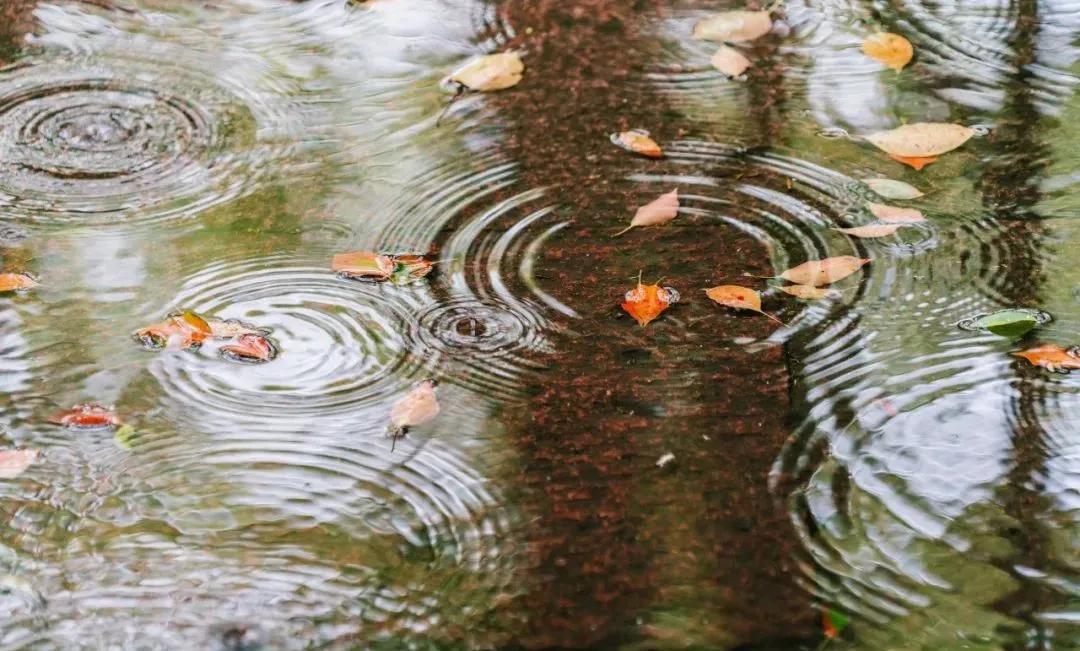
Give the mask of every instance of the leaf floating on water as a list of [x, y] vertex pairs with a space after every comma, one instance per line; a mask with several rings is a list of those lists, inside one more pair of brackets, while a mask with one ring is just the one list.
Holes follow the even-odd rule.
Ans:
[[776, 317], [763, 311], [761, 307], [761, 296], [756, 290], [736, 285], [723, 285], [705, 289], [706, 294], [710, 299], [719, 304], [728, 307], [753, 311], [761, 314], [783, 325], [782, 321]]
[[721, 45], [711, 58], [710, 61], [714, 68], [726, 75], [730, 77], [736, 77], [742, 74], [751, 64], [750, 60], [737, 50], [725, 45]]
[[433, 264], [422, 255], [418, 254], [400, 254], [391, 256], [393, 268], [390, 274], [390, 281], [397, 285], [405, 285], [428, 275], [433, 268]]
[[720, 13], [699, 21], [693, 29], [693, 38], [718, 42], [734, 42], [751, 41], [767, 34], [772, 30], [772, 20], [768, 11], [755, 11], [737, 10]]
[[793, 283], [803, 285], [818, 286], [832, 283], [847, 277], [855, 273], [870, 260], [849, 256], [839, 256], [818, 260], [808, 261], [782, 273], [779, 277]]
[[897, 34], [885, 32], [880, 32], [867, 37], [863, 42], [861, 48], [863, 53], [890, 68], [898, 72], [909, 63], [913, 56], [914, 52], [912, 45], [906, 38]]
[[822, 610], [822, 619], [823, 633], [827, 639], [835, 639], [840, 636], [850, 623], [850, 619], [841, 612], [831, 609]]
[[676, 217], [679, 206], [678, 190], [675, 189], [638, 208], [628, 227], [614, 235], [618, 236], [636, 227], [661, 225], [671, 221]]
[[647, 285], [642, 284], [639, 276], [637, 288], [627, 291], [624, 297], [624, 301], [621, 305], [622, 309], [632, 316], [643, 327], [655, 319], [671, 305], [678, 301], [680, 295], [674, 289], [667, 287], [661, 287], [657, 284]]
[[1040, 310], [1017, 308], [1001, 310], [987, 314], [982, 314], [959, 321], [957, 326], [965, 330], [984, 330], [1000, 336], [1013, 338], [1020, 337], [1039, 325], [1047, 323], [1052, 320], [1051, 314]]
[[140, 435], [131, 424], [124, 424], [116, 430], [113, 436], [113, 440], [122, 448], [128, 450], [132, 449], [135, 445]]
[[50, 417], [49, 421], [54, 424], [71, 429], [99, 429], [120, 426], [122, 422], [116, 413], [111, 408], [96, 404], [89, 403], [75, 406], [69, 410], [57, 413]]
[[908, 184], [903, 182], [885, 178], [872, 178], [863, 180], [864, 184], [877, 194], [888, 199], [903, 200], [915, 199], [924, 196], [922, 192], [916, 188]]
[[331, 263], [331, 269], [347, 277], [354, 278], [384, 280], [389, 278], [394, 268], [394, 264], [390, 256], [363, 251], [334, 254]]
[[874, 216], [882, 221], [900, 224], [909, 223], [925, 222], [926, 220], [922, 213], [918, 209], [903, 208], [871, 202], [867, 204], [867, 207]]
[[650, 132], [642, 129], [633, 129], [635, 130], [626, 131], [611, 135], [611, 141], [616, 145], [635, 153], [651, 158], [660, 158], [664, 156], [661, 148], [657, 142], [650, 137]]
[[436, 394], [436, 381], [428, 379], [421, 382], [392, 406], [390, 416], [391, 434], [395, 439], [405, 435], [409, 428], [423, 424], [435, 418], [440, 413], [440, 407]]
[[1080, 355], [1075, 348], [1066, 349], [1056, 345], [1049, 344], [1011, 354], [1024, 358], [1033, 365], [1057, 372], [1065, 372], [1076, 369], [1080, 369]]
[[166, 321], [148, 326], [136, 331], [133, 335], [148, 349], [173, 348], [183, 350], [199, 347], [205, 340], [213, 336], [212, 329], [208, 322], [199, 315], [193, 312], [188, 311], [182, 313], [170, 315]]
[[893, 235], [898, 229], [902, 227], [902, 224], [871, 224], [861, 226], [846, 228], [837, 228], [831, 229], [859, 238], [878, 238]]
[[221, 320], [215, 319], [205, 319], [214, 338], [221, 339], [230, 339], [247, 334], [265, 336], [268, 332], [267, 330], [250, 325], [236, 319]]
[[23, 473], [39, 456], [39, 451], [31, 449], [24, 449], [22, 450], [0, 450], [0, 479], [12, 479], [17, 477]]
[[493, 91], [505, 89], [514, 86], [520, 82], [524, 69], [524, 65], [518, 53], [511, 51], [486, 55], [475, 59], [467, 63], [450, 75], [450, 80], [460, 84], [474, 91]]
[[228, 360], [249, 363], [259, 363], [269, 361], [275, 358], [277, 354], [275, 346], [264, 336], [257, 334], [242, 334], [237, 337], [236, 342], [220, 347], [220, 354]]
[[829, 288], [824, 288], [807, 285], [796, 284], [794, 285], [781, 286], [779, 289], [790, 295], [806, 300], [818, 300], [826, 298], [841, 298], [843, 293], [838, 290]]
[[901, 126], [888, 131], [878, 132], [867, 136], [866, 140], [891, 155], [906, 157], [933, 157], [953, 150], [961, 146], [975, 134], [975, 130], [962, 125], [947, 123], [914, 123]]
[[39, 283], [37, 283], [33, 276], [25, 272], [9, 272], [7, 273], [0, 273], [0, 292], [23, 291], [37, 287]]
[[936, 162], [939, 158], [938, 156], [920, 157], [906, 157], [889, 154], [890, 158], [905, 165], [908, 165], [917, 171], [921, 171], [925, 167], [930, 164]]

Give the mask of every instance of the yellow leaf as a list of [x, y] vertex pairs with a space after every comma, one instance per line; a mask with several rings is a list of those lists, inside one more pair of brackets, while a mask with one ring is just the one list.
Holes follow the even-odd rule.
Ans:
[[862, 44], [862, 52], [868, 56], [899, 72], [913, 57], [913, 47], [907, 39], [897, 34], [884, 32], [880, 32], [867, 37]]
[[818, 260], [808, 261], [782, 273], [779, 277], [796, 284], [818, 286], [832, 283], [852, 275], [871, 260], [848, 256], [839, 256]]
[[677, 211], [679, 207], [678, 190], [676, 189], [668, 193], [663, 194], [653, 201], [638, 208], [629, 226], [615, 235], [620, 235], [635, 227], [661, 225], [673, 220], [677, 215]]
[[927, 221], [920, 210], [909, 208], [903, 208], [882, 204], [870, 202], [867, 206], [871, 213], [877, 218], [885, 222], [898, 223], [913, 223]]
[[826, 298], [838, 298], [843, 295], [839, 290], [827, 288], [823, 288], [806, 285], [797, 284], [795, 285], [781, 286], [780, 289], [788, 294], [804, 300], [816, 300]]
[[835, 228], [834, 230], [859, 238], [878, 238], [893, 235], [903, 224], [870, 224], [848, 228]]
[[975, 134], [974, 130], [962, 125], [947, 123], [915, 123], [898, 127], [888, 131], [878, 132], [867, 136], [865, 139], [890, 155], [911, 158], [916, 157], [933, 157], [950, 151], [962, 145]]
[[482, 56], [467, 63], [452, 74], [450, 79], [474, 91], [492, 91], [504, 89], [514, 86], [521, 80], [525, 66], [516, 52], [511, 51]]
[[658, 143], [650, 137], [649, 131], [641, 129], [636, 129], [611, 135], [611, 139], [613, 143], [623, 148], [650, 158], [661, 158], [663, 155], [662, 150]]
[[0, 273], [0, 292], [28, 290], [39, 285], [30, 274], [24, 272], [22, 273]]
[[714, 55], [710, 59], [711, 63], [717, 70], [726, 75], [732, 77], [736, 77], [740, 75], [750, 66], [751, 62], [745, 56], [735, 49], [725, 45], [721, 45]]
[[753, 11], [737, 10], [720, 13], [698, 22], [694, 27], [693, 36], [697, 39], [720, 42], [727, 41], [731, 42], [750, 41], [758, 38], [770, 32], [772, 28], [772, 21], [768, 11]]
[[761, 308], [761, 296], [756, 290], [736, 285], [723, 285], [706, 289], [705, 293], [710, 299], [719, 304], [732, 308], [750, 310], [764, 315], [780, 324], [785, 325], [778, 318], [765, 312]]

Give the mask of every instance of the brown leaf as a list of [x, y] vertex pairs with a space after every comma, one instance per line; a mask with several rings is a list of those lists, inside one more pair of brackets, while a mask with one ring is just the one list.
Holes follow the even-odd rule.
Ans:
[[1032, 364], [1053, 371], [1064, 371], [1076, 369], [1080, 369], [1080, 357], [1075, 349], [1066, 349], [1056, 345], [1049, 344], [1011, 354], [1024, 358]]
[[921, 212], [916, 209], [896, 207], [884, 204], [869, 202], [867, 206], [871, 213], [877, 218], [885, 222], [898, 223], [914, 223], [927, 221]]
[[854, 227], [846, 228], [834, 228], [834, 230], [859, 238], [878, 238], [893, 235], [897, 229], [901, 228], [903, 224], [871, 224]]
[[795, 284], [796, 285], [781, 286], [779, 289], [790, 295], [806, 300], [817, 300], [825, 298], [840, 298], [843, 294], [838, 290], [829, 288], [813, 287], [815, 286]]
[[710, 61], [714, 68], [726, 75], [732, 77], [736, 77], [742, 74], [751, 64], [750, 60], [737, 50], [725, 45], [721, 45], [711, 58]]
[[866, 140], [891, 155], [906, 157], [933, 157], [953, 150], [962, 145], [975, 134], [975, 130], [962, 125], [946, 123], [914, 123], [901, 126], [888, 131], [878, 132], [867, 136]]
[[611, 139], [613, 143], [632, 152], [651, 158], [661, 158], [663, 154], [662, 150], [658, 143], [651, 138], [648, 130], [638, 129], [612, 134]]
[[171, 347], [183, 350], [200, 346], [205, 340], [213, 336], [212, 329], [209, 323], [199, 315], [193, 312], [187, 311], [182, 313], [170, 315], [166, 321], [148, 326], [137, 331], [133, 334], [146, 348], [155, 349]]
[[769, 33], [772, 28], [772, 21], [768, 11], [756, 11], [737, 10], [719, 13], [698, 22], [693, 29], [693, 37], [697, 39], [721, 42], [727, 41], [732, 42], [751, 41]]
[[432, 380], [424, 380], [414, 387], [410, 392], [400, 399], [392, 406], [390, 415], [391, 425], [397, 436], [403, 434], [408, 428], [426, 423], [436, 417], [440, 411], [440, 406], [435, 392], [436, 383]]
[[524, 69], [524, 65], [518, 53], [511, 51], [501, 53], [491, 54], [479, 57], [465, 64], [451, 75], [449, 79], [475, 91], [492, 91], [505, 89], [514, 86], [520, 82]]
[[736, 285], [724, 285], [705, 289], [707, 296], [716, 303], [732, 308], [750, 310], [764, 315], [780, 324], [785, 325], [778, 318], [761, 310], [761, 296], [756, 290]]
[[332, 270], [348, 277], [355, 278], [363, 278], [379, 280], [385, 280], [389, 278], [394, 269], [394, 263], [390, 256], [364, 251], [356, 251], [333, 255], [331, 266]]
[[643, 285], [639, 277], [637, 287], [627, 292], [621, 305], [622, 309], [632, 316], [643, 327], [655, 319], [672, 304], [676, 303], [680, 295], [671, 288], [661, 287], [657, 284], [649, 285]]
[[663, 194], [653, 201], [638, 208], [629, 226], [614, 235], [620, 235], [635, 227], [662, 225], [676, 218], [679, 206], [678, 195], [678, 190], [676, 189], [668, 193]]
[[234, 343], [223, 345], [220, 349], [220, 353], [228, 359], [241, 362], [255, 363], [268, 361], [276, 357], [277, 351], [273, 344], [265, 337], [258, 334], [246, 333], [238, 336]]
[[51, 423], [72, 429], [98, 429], [119, 426], [122, 422], [112, 408], [90, 403], [89, 404], [77, 405], [70, 409], [53, 415], [48, 419]]
[[0, 450], [0, 479], [12, 479], [22, 474], [38, 458], [39, 454], [38, 450], [28, 449], [21, 450]]
[[818, 286], [832, 283], [847, 277], [855, 273], [870, 260], [849, 256], [838, 256], [819, 260], [808, 261], [782, 273], [779, 277], [796, 284]]
[[892, 69], [899, 71], [910, 61], [914, 53], [911, 43], [905, 38], [897, 34], [885, 32], [880, 32], [871, 35], [864, 40], [861, 47], [863, 53]]
[[27, 290], [38, 286], [37, 282], [29, 273], [21, 272], [10, 272], [8, 273], [0, 273], [0, 292], [19, 291]]
[[939, 158], [938, 156], [920, 157], [910, 157], [898, 156], [893, 154], [889, 154], [890, 158], [913, 168], [917, 171], [921, 171], [926, 166], [937, 161]]

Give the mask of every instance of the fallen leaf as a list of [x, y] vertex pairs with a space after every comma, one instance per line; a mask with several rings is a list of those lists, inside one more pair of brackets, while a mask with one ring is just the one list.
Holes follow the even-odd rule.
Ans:
[[818, 260], [808, 261], [782, 273], [779, 277], [796, 284], [818, 286], [832, 283], [852, 275], [871, 260], [848, 256], [839, 256]]
[[130, 450], [134, 447], [140, 435], [131, 424], [124, 424], [114, 432], [113, 439], [121, 448]]
[[889, 154], [890, 158], [913, 168], [917, 171], [921, 171], [926, 166], [937, 161], [939, 158], [938, 156], [918, 157], [906, 157]]
[[1066, 371], [1074, 369], [1080, 369], [1080, 356], [1074, 348], [1066, 349], [1059, 346], [1049, 344], [1019, 352], [1011, 353], [1025, 359], [1035, 366], [1046, 368], [1052, 371]]
[[96, 404], [90, 403], [75, 406], [69, 410], [57, 413], [50, 417], [49, 421], [54, 424], [73, 429], [98, 429], [122, 425], [121, 420], [111, 408]]
[[711, 58], [710, 61], [714, 68], [726, 75], [732, 77], [736, 77], [742, 74], [751, 64], [750, 60], [737, 50], [725, 45], [721, 45]]
[[651, 138], [648, 130], [638, 129], [627, 131], [611, 135], [611, 141], [617, 145], [632, 152], [651, 158], [661, 158], [663, 154], [662, 150], [658, 143]]
[[514, 86], [520, 82], [524, 69], [524, 65], [518, 53], [511, 51], [486, 55], [472, 60], [461, 67], [450, 76], [451, 81], [458, 83], [474, 91], [492, 91], [505, 89]]
[[345, 276], [353, 278], [367, 278], [379, 280], [384, 280], [389, 278], [394, 269], [394, 263], [390, 256], [363, 251], [356, 251], [334, 255], [331, 262], [331, 269]]
[[614, 235], [618, 236], [635, 227], [662, 225], [674, 219], [677, 215], [677, 211], [679, 207], [678, 190], [674, 190], [661, 195], [656, 199], [638, 208], [628, 227]]
[[200, 346], [205, 340], [213, 336], [210, 324], [199, 315], [193, 312], [188, 311], [171, 315], [163, 322], [151, 325], [136, 331], [134, 335], [147, 349], [158, 349], [172, 347], [183, 350]]
[[38, 458], [39, 454], [38, 450], [28, 449], [21, 450], [0, 450], [0, 479], [12, 479], [19, 476]]
[[705, 289], [707, 296], [716, 303], [732, 308], [750, 310], [761, 314], [783, 325], [782, 321], [776, 317], [763, 311], [761, 307], [761, 296], [756, 290], [736, 285], [724, 285]]
[[864, 40], [861, 47], [863, 53], [890, 68], [898, 72], [912, 59], [914, 52], [911, 43], [905, 38], [897, 34], [885, 32], [880, 32], [871, 35]]
[[0, 292], [19, 291], [27, 290], [38, 286], [38, 284], [31, 274], [24, 272], [9, 272], [7, 273], [0, 273]]
[[870, 202], [866, 206], [874, 216], [882, 221], [894, 223], [914, 223], [926, 221], [924, 215], [917, 209], [895, 207], [889, 205]]
[[267, 330], [250, 325], [236, 319], [221, 320], [215, 319], [206, 319], [212, 335], [215, 339], [230, 339], [247, 334], [264, 336], [269, 333]]
[[621, 305], [622, 309], [632, 316], [643, 327], [655, 319], [672, 304], [678, 301], [680, 295], [671, 288], [661, 287], [657, 284], [647, 285], [642, 284], [639, 276], [637, 288], [627, 291], [624, 297], [624, 301]]
[[231, 361], [254, 363], [269, 361], [276, 357], [277, 351], [274, 345], [265, 337], [260, 334], [240, 334], [234, 343], [223, 345], [220, 349], [220, 354]]
[[[1040, 324], [1039, 311], [1020, 309], [1005, 309], [988, 314], [980, 315], [964, 325], [968, 329], [976, 329], [985, 330], [1000, 336], [1014, 338], [1022, 336]], [[1050, 321], [1050, 316], [1046, 315], [1045, 321]]]
[[435, 418], [441, 412], [435, 389], [437, 383], [433, 380], [424, 380], [417, 385], [407, 394], [396, 402], [391, 409], [390, 418], [392, 430], [391, 434], [395, 439], [405, 435], [410, 427], [423, 424]]
[[393, 268], [390, 274], [390, 282], [399, 285], [407, 284], [424, 277], [433, 269], [433, 263], [420, 254], [398, 254], [391, 257]]
[[839, 298], [843, 295], [839, 290], [828, 288], [824, 288], [807, 285], [796, 284], [794, 285], [781, 286], [779, 289], [790, 295], [806, 300], [817, 300], [825, 298]]
[[836, 639], [846, 629], [850, 622], [849, 618], [841, 612], [832, 609], [822, 610], [822, 619], [823, 633], [827, 639]]
[[750, 41], [758, 38], [770, 32], [772, 28], [772, 21], [768, 11], [757, 11], [735, 10], [720, 13], [699, 21], [693, 29], [693, 37], [697, 39], [721, 42], [727, 41], [731, 42]]
[[923, 193], [915, 187], [903, 182], [885, 178], [873, 178], [862, 180], [869, 188], [877, 194], [888, 199], [907, 200], [922, 197]]
[[859, 238], [877, 238], [884, 237], [895, 234], [896, 230], [902, 227], [902, 224], [870, 224], [847, 228], [837, 228], [831, 229]]
[[867, 136], [866, 140], [891, 155], [906, 157], [932, 157], [951, 151], [962, 145], [975, 134], [975, 130], [962, 125], [947, 123], [914, 123], [901, 126], [891, 130], [879, 132]]
[[656, 461], [656, 466], [662, 468], [671, 462], [675, 460], [675, 455], [671, 453], [665, 453]]

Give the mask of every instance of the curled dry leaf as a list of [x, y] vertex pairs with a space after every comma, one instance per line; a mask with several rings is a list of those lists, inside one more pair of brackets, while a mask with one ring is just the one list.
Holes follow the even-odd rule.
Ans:
[[864, 40], [861, 47], [863, 53], [890, 68], [899, 71], [910, 62], [914, 53], [911, 43], [905, 38], [897, 34], [885, 32], [880, 32], [871, 35]]
[[26, 449], [21, 450], [0, 450], [0, 479], [12, 479], [22, 474], [38, 458], [39, 454], [38, 450]]
[[903, 182], [885, 178], [872, 178], [862, 180], [869, 188], [877, 194], [888, 199], [907, 200], [922, 197], [923, 193], [915, 187]]
[[855, 273], [870, 260], [849, 256], [838, 256], [819, 260], [808, 261], [782, 273], [779, 277], [796, 284], [818, 286], [829, 284], [847, 277]]
[[524, 69], [524, 65], [518, 53], [511, 51], [486, 55], [472, 60], [451, 74], [450, 80], [460, 84], [474, 91], [491, 91], [500, 90], [514, 86], [520, 82]]
[[1075, 348], [1066, 349], [1056, 345], [1049, 344], [1013, 353], [1013, 355], [1024, 358], [1032, 364], [1053, 371], [1064, 371], [1080, 369], [1080, 355]]
[[122, 424], [121, 420], [111, 407], [107, 407], [97, 404], [90, 403], [81, 405], [77, 405], [70, 409], [53, 415], [48, 419], [51, 423], [72, 429], [98, 429], [118, 426]]
[[643, 327], [656, 318], [671, 305], [679, 301], [679, 293], [669, 287], [661, 287], [657, 284], [643, 285], [639, 276], [637, 287], [627, 292], [624, 297], [624, 301], [621, 305], [622, 309], [632, 316]]
[[710, 299], [719, 304], [728, 307], [753, 311], [761, 314], [783, 325], [782, 321], [776, 317], [763, 311], [761, 307], [761, 296], [756, 290], [736, 285], [723, 285], [706, 289], [705, 293]]
[[917, 171], [921, 171], [925, 167], [930, 164], [936, 162], [939, 158], [938, 156], [920, 157], [906, 157], [889, 154], [890, 158], [913, 168]]
[[895, 234], [896, 231], [904, 225], [901, 224], [871, 224], [848, 228], [835, 228], [834, 230], [859, 238], [877, 238], [884, 237]]
[[732, 77], [736, 77], [742, 74], [751, 64], [750, 60], [738, 51], [726, 45], [721, 45], [711, 58], [710, 61], [714, 68], [726, 75]]
[[661, 158], [663, 154], [662, 150], [658, 143], [650, 137], [650, 132], [642, 129], [633, 129], [635, 130], [626, 131], [611, 135], [611, 141], [616, 145], [635, 153], [651, 158]]
[[878, 132], [867, 136], [866, 140], [891, 155], [905, 157], [933, 157], [953, 150], [962, 145], [975, 134], [975, 130], [962, 125], [947, 123], [914, 123], [901, 126], [888, 131]]
[[183, 350], [200, 346], [205, 340], [213, 336], [211, 326], [202, 316], [190, 311], [171, 315], [163, 322], [151, 325], [136, 331], [134, 335], [147, 349], [175, 348]]
[[788, 294], [804, 300], [817, 300], [827, 298], [839, 298], [843, 295], [839, 290], [805, 285], [795, 284], [795, 285], [780, 286], [780, 290]]
[[614, 235], [618, 236], [636, 227], [660, 225], [667, 223], [675, 218], [679, 207], [678, 190], [675, 189], [638, 208], [628, 227]]
[[7, 273], [0, 273], [0, 292], [19, 291], [27, 290], [38, 286], [38, 284], [31, 274], [24, 272], [9, 272]]
[[277, 354], [277, 350], [270, 340], [260, 334], [247, 333], [238, 335], [235, 342], [220, 347], [220, 354], [227, 359], [238, 362], [257, 363], [269, 361], [275, 358]]
[[693, 38], [718, 42], [737, 42], [754, 40], [770, 32], [772, 28], [772, 20], [768, 11], [755, 11], [738, 10], [719, 13], [698, 22], [693, 29]]
[[436, 382], [432, 380], [424, 380], [414, 387], [410, 392], [400, 399], [392, 406], [390, 416], [391, 434], [395, 439], [405, 435], [410, 427], [421, 425], [435, 418], [440, 413], [440, 407], [436, 394]]
[[394, 268], [394, 264], [390, 256], [363, 251], [356, 251], [337, 254], [333, 256], [331, 263], [332, 270], [344, 276], [355, 278], [364, 278], [380, 280], [388, 279]]
[[874, 216], [882, 221], [894, 223], [914, 223], [927, 221], [921, 212], [916, 209], [896, 207], [884, 204], [874, 203], [867, 203], [867, 207]]

